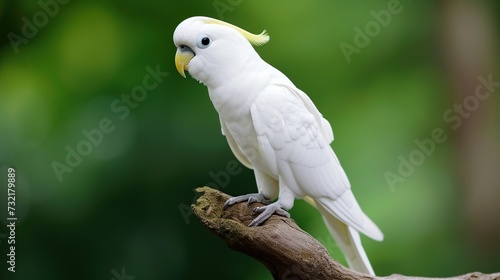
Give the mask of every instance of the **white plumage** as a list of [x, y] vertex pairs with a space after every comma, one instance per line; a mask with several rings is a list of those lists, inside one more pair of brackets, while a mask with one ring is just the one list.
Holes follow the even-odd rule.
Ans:
[[330, 232], [344, 253], [351, 268], [365, 273], [374, 274], [360, 240], [359, 231], [374, 240], [383, 240], [383, 233], [362, 211], [354, 197], [347, 177], [330, 145], [334, 138], [331, 126], [322, 116], [310, 98], [293, 84], [285, 75], [261, 59], [252, 46], [266, 43], [269, 39], [265, 31], [258, 35], [252, 34], [236, 26], [217, 20], [206, 17], [191, 17], [179, 24], [174, 33], [174, 42], [178, 49], [176, 56], [176, 66], [182, 76], [185, 69], [195, 78], [207, 86], [210, 98], [220, 117], [222, 132], [226, 137], [233, 153], [242, 164], [254, 170], [258, 189], [258, 193], [233, 198], [225, 204], [230, 205], [244, 200], [259, 201], [279, 197], [276, 202], [256, 210], [261, 213], [251, 225], [257, 225], [265, 221], [272, 214], [287, 215], [285, 210], [292, 208], [295, 198], [305, 198], [319, 210]]

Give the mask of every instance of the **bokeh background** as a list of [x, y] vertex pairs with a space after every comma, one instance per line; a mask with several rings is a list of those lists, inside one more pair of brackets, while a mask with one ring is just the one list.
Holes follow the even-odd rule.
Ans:
[[[355, 194], [363, 208], [385, 233], [385, 240], [380, 243], [364, 238], [364, 246], [378, 275], [397, 273], [426, 276], [450, 276], [475, 271], [488, 273], [500, 271], [500, 108], [498, 83], [482, 88], [483, 101], [474, 96], [481, 77], [500, 82], [498, 48], [500, 5], [498, 1], [265, 1], [261, 0], [159, 1], [1, 0], [0, 9], [0, 279], [10, 279], [271, 279], [271, 275], [256, 260], [231, 250], [187, 211], [196, 198], [195, 187], [209, 184], [235, 196], [255, 191], [253, 173], [239, 165], [234, 173], [234, 157], [220, 131], [218, 117], [208, 97], [206, 88], [191, 78], [184, 79], [175, 71], [172, 35], [176, 25], [189, 16], [204, 15], [225, 20], [256, 33], [266, 28], [272, 41], [256, 50], [264, 59], [282, 71], [310, 96], [331, 123], [336, 137], [332, 145], [347, 172]], [[6, 236], [7, 170], [10, 166], [16, 169], [16, 217], [16, 273], [7, 272], [6, 256], [8, 246]], [[318, 213], [300, 200], [290, 212], [299, 225], [323, 243], [334, 257], [344, 263], [344, 259], [327, 232]], [[443, 129], [446, 139], [421, 158], [416, 142], [431, 138], [435, 129]], [[152, 70], [161, 72], [154, 87], [140, 94], [140, 86]], [[104, 122], [107, 129], [89, 148], [83, 131], [92, 132]], [[374, 15], [393, 6], [399, 10], [380, 24]], [[132, 91], [140, 95], [140, 102], [124, 103]], [[85, 154], [80, 159], [67, 153], [79, 149]], [[347, 58], [341, 47], [348, 45], [354, 50]], [[407, 159], [413, 167], [400, 167]]]

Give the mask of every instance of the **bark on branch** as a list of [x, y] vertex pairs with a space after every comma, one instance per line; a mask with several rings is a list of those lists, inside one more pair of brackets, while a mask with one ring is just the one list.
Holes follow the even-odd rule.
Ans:
[[[253, 203], [250, 207], [245, 203], [236, 204], [224, 211], [223, 204], [230, 196], [217, 190], [207, 187], [201, 187], [196, 190], [203, 195], [191, 206], [194, 213], [201, 221], [207, 227], [226, 242], [230, 248], [246, 254], [260, 261], [271, 273], [275, 279], [287, 279], [292, 280], [307, 279], [322, 280], [341, 279], [345, 280], [364, 279], [439, 279], [437, 278], [428, 278], [393, 275], [385, 277], [375, 277], [350, 270], [331, 258], [328, 252], [317, 240], [297, 226], [294, 220], [280, 216], [274, 215], [263, 225], [258, 227], [247, 227], [255, 216], [252, 211], [260, 203]], [[500, 280], [500, 273], [488, 274], [474, 272], [464, 275], [444, 279], [453, 280], [477, 279]]]

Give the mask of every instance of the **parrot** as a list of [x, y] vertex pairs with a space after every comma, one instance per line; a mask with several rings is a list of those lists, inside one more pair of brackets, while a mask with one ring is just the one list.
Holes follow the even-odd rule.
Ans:
[[350, 268], [358, 272], [375, 275], [360, 239], [360, 232], [376, 241], [383, 241], [383, 234], [376, 224], [363, 212], [353, 194], [348, 178], [330, 144], [334, 139], [332, 127], [319, 111], [308, 95], [294, 85], [286, 75], [263, 60], [254, 48], [266, 44], [270, 38], [266, 30], [259, 34], [249, 32], [228, 22], [204, 16], [193, 16], [182, 21], [174, 30], [173, 40], [176, 47], [175, 66], [180, 75], [186, 79], [186, 71], [195, 79], [207, 87], [209, 97], [218, 114], [222, 133], [228, 142], [230, 149], [241, 164], [253, 170], [258, 192], [232, 197], [225, 202], [224, 209], [241, 202], [259, 202], [265, 205], [252, 210], [257, 216], [248, 226], [259, 226], [274, 214], [290, 218], [288, 211], [293, 207], [295, 199], [304, 199], [319, 211], [330, 233], [342, 251]]

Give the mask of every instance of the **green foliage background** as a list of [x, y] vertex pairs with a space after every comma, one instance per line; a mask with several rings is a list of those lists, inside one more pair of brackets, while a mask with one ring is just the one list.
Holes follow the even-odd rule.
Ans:
[[[0, 240], [0, 279], [114, 279], [113, 270], [135, 276], [135, 280], [174, 279], [272, 279], [266, 269], [253, 259], [231, 250], [184, 210], [196, 199], [194, 188], [207, 184], [218, 185], [214, 177], [220, 176], [235, 159], [221, 133], [217, 115], [211, 104], [205, 87], [190, 78], [184, 79], [175, 71], [172, 35], [178, 23], [189, 16], [204, 15], [226, 20], [253, 32], [268, 31], [272, 40], [257, 50], [265, 60], [288, 75], [294, 83], [308, 94], [332, 125], [336, 138], [333, 145], [351, 181], [355, 195], [365, 211], [382, 229], [386, 237], [381, 243], [364, 238], [364, 244], [376, 272], [381, 275], [396, 273], [426, 276], [450, 276], [473, 271], [491, 272], [500, 271], [500, 239], [494, 237], [487, 249], [470, 242], [464, 220], [463, 195], [458, 174], [455, 134], [441, 115], [453, 105], [448, 77], [443, 68], [440, 48], [438, 3], [433, 1], [400, 1], [403, 9], [360, 53], [351, 55], [352, 62], [348, 64], [338, 45], [343, 42], [354, 45], [355, 26], [363, 27], [373, 19], [369, 11], [385, 9], [389, 1], [152, 1], [122, 1], [72, 0], [62, 6], [16, 53], [8, 37], [10, 32], [23, 36], [23, 16], [33, 23], [33, 16], [42, 9], [37, 1], [0, 1], [0, 234], [6, 234], [6, 179], [8, 167], [15, 167], [17, 175], [16, 273], [7, 272], [6, 257], [9, 249], [5, 238]], [[404, 181], [391, 188], [384, 177], [386, 171], [397, 172], [400, 155], [407, 157], [415, 148], [414, 140], [429, 138], [434, 128], [443, 128], [449, 137]], [[68, 146], [74, 149], [86, 138], [81, 131], [96, 129], [103, 118], [109, 118], [115, 128], [70, 172], [64, 173], [60, 183], [53, 169], [54, 161], [65, 164]], [[149, 67], [170, 73], [122, 120], [109, 106], [142, 83]], [[322, 242], [334, 257], [344, 262], [342, 255], [329, 236], [318, 213], [300, 200], [290, 212], [298, 224]], [[219, 184], [227, 194], [237, 195], [255, 191], [253, 172], [240, 166], [236, 175], [230, 176], [227, 184]], [[499, 15], [499, 5], [488, 1], [493, 16]], [[497, 143], [500, 136], [498, 129], [492, 136]], [[489, 101], [498, 110], [498, 98]], [[499, 221], [499, 212], [491, 215]]]

